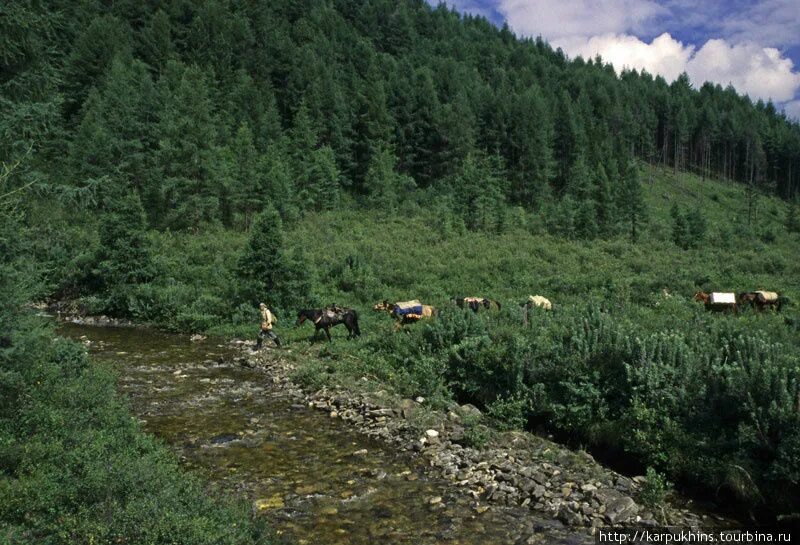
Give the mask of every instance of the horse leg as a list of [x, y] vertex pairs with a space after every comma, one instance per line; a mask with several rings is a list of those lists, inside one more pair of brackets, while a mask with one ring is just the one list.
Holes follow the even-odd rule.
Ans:
[[324, 330], [327, 336], [328, 342], [332, 342], [331, 336], [329, 331], [330, 327], [331, 326], [326, 326], [325, 325]]

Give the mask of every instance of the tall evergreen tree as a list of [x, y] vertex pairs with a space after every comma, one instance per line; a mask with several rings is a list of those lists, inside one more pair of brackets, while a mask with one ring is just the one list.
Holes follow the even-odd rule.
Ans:
[[617, 208], [620, 210], [628, 229], [631, 241], [634, 242], [638, 239], [638, 235], [642, 225], [646, 219], [646, 207], [640, 182], [638, 167], [635, 161], [629, 161], [626, 167], [618, 195], [617, 202]]
[[579, 124], [576, 119], [573, 111], [571, 98], [566, 90], [562, 90], [558, 96], [557, 108], [555, 113], [553, 154], [555, 159], [554, 185], [557, 192], [562, 193], [568, 184], [570, 171], [578, 153], [582, 150], [584, 143], [579, 133]]
[[197, 228], [203, 223], [219, 219], [219, 190], [212, 178], [217, 130], [213, 106], [207, 82], [199, 67], [185, 67], [172, 63], [160, 82], [161, 90], [164, 95], [164, 107], [159, 126], [159, 142], [158, 159], [163, 168], [165, 177], [164, 190], [166, 210], [163, 216], [166, 225], [175, 228]]
[[80, 180], [108, 176], [122, 187], [104, 189], [110, 193], [136, 190], [149, 205], [157, 202], [161, 179], [160, 170], [154, 159], [157, 146], [157, 125], [160, 107], [153, 83], [146, 66], [141, 61], [131, 61], [123, 57], [117, 57], [111, 64], [99, 89], [91, 94], [86, 104], [86, 110], [71, 146], [70, 159], [73, 174]]
[[241, 294], [242, 301], [254, 304], [265, 302], [272, 307], [284, 310], [296, 308], [304, 303], [310, 290], [308, 264], [301, 259], [288, 253], [285, 247], [283, 228], [280, 216], [274, 208], [268, 207], [257, 216], [251, 228], [248, 243], [240, 257], [238, 265], [238, 275], [242, 279]]
[[549, 185], [553, 172], [552, 139], [552, 122], [545, 102], [538, 87], [534, 86], [512, 99], [510, 114], [510, 128], [507, 141], [504, 147], [508, 167], [512, 175], [514, 198], [519, 204], [533, 208], [539, 206], [549, 195]]
[[128, 193], [109, 200], [106, 210], [99, 224], [98, 231], [100, 245], [96, 256], [97, 264], [94, 273], [98, 281], [98, 287], [106, 299], [105, 306], [110, 312], [122, 315], [126, 313], [129, 307], [128, 298], [137, 285], [151, 279], [154, 273], [146, 232], [145, 215], [141, 202], [136, 193]]

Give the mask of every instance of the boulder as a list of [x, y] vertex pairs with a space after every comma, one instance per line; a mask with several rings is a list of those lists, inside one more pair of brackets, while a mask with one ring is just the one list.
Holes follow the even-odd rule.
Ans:
[[629, 519], [637, 514], [639, 510], [639, 506], [629, 496], [621, 496], [606, 504], [606, 511], [605, 516], [609, 523], [614, 524], [625, 522]]

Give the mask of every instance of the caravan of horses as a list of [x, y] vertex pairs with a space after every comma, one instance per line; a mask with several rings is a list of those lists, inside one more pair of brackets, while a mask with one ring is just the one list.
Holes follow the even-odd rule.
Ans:
[[[693, 300], [704, 304], [706, 310], [714, 312], [727, 312], [737, 315], [741, 306], [749, 306], [758, 312], [773, 309], [779, 312], [784, 301], [778, 292], [761, 290], [737, 293], [730, 292], [711, 292], [697, 291], [693, 296]], [[324, 331], [328, 341], [332, 341], [329, 328], [342, 324], [348, 329], [348, 340], [360, 336], [357, 310], [332, 304], [327, 307], [318, 309], [303, 309], [299, 311], [295, 326], [299, 326], [308, 321], [314, 324], [315, 329], [312, 341], [316, 339], [320, 330]], [[434, 306], [422, 303], [417, 299], [392, 303], [388, 300], [380, 301], [372, 307], [374, 311], [385, 312], [395, 318], [398, 327], [433, 318], [437, 315], [437, 310]], [[456, 307], [478, 313], [480, 309], [501, 311], [502, 307], [500, 302], [484, 297], [455, 297], [449, 300]], [[553, 311], [553, 304], [549, 299], [541, 295], [531, 295], [519, 305], [523, 310], [523, 325], [529, 325], [532, 312]]]

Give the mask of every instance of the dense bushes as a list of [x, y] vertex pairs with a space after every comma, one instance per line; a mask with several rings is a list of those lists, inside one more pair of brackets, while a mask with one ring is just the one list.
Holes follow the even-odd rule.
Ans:
[[800, 498], [798, 444], [800, 384], [800, 342], [785, 344], [770, 341], [768, 335], [774, 326], [782, 327], [779, 319], [743, 320], [704, 313], [683, 301], [670, 303], [667, 311], [675, 317], [670, 328], [661, 329], [654, 310], [631, 312], [620, 310], [604, 312], [597, 306], [568, 305], [551, 314], [538, 313], [530, 330], [523, 330], [517, 325], [522, 316], [478, 316], [458, 311], [444, 312], [439, 319], [402, 338], [409, 346], [396, 349], [394, 354], [417, 353], [418, 358], [444, 362], [439, 375], [425, 378], [428, 384], [439, 381], [462, 402], [471, 402], [487, 409], [501, 427], [523, 427], [539, 423], [577, 442], [620, 453], [641, 464], [660, 469], [677, 482], [719, 491], [749, 505], [788, 511]]

